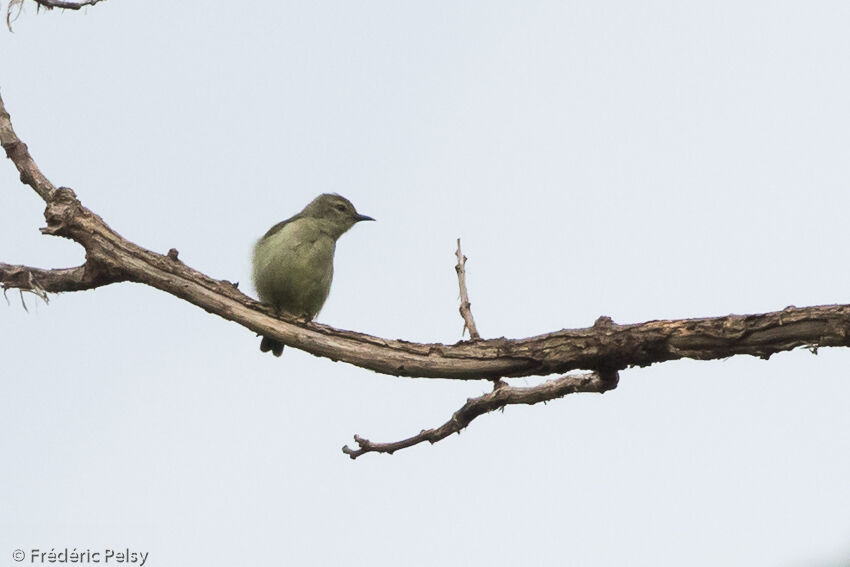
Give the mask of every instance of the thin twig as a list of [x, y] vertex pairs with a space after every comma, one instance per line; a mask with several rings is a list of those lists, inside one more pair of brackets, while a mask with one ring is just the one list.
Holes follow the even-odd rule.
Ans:
[[458, 237], [457, 244], [456, 256], [458, 262], [455, 268], [458, 278], [460, 294], [460, 304], [459, 311], [464, 323], [462, 333], [468, 330], [470, 339], [477, 340], [481, 338], [475, 324], [468, 295], [465, 278], [465, 264], [468, 258], [462, 254], [461, 247], [461, 241]]
[[439, 427], [422, 431], [418, 434], [400, 441], [387, 443], [374, 443], [355, 434], [354, 439], [360, 448], [354, 450], [347, 445], [341, 450], [352, 459], [371, 452], [391, 454], [398, 450], [413, 446], [426, 441], [433, 444], [465, 428], [477, 417], [508, 405], [521, 404], [532, 405], [563, 397], [569, 394], [580, 392], [594, 392], [601, 393], [616, 388], [619, 376], [615, 370], [611, 372], [594, 372], [560, 377], [532, 387], [515, 387], [499, 381], [491, 392], [476, 398], [471, 398], [446, 422]]
[[[6, 17], [7, 28], [12, 32], [12, 22], [17, 20], [21, 13], [23, 6], [23, 0], [9, 0]], [[12, 13], [14, 8], [17, 7], [17, 11], [13, 17]]]

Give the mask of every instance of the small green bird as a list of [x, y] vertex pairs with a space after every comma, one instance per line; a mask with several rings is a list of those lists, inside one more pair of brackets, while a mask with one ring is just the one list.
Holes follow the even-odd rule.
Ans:
[[[271, 306], [279, 312], [311, 320], [318, 314], [329, 294], [333, 275], [333, 261], [337, 239], [359, 221], [374, 221], [372, 217], [359, 214], [349, 200], [337, 194], [322, 194], [309, 203], [302, 211], [292, 217], [273, 226], [255, 245], [253, 255], [253, 280], [261, 301]], [[264, 335], [260, 347], [261, 352], [272, 351], [275, 356], [281, 356], [285, 344]]]

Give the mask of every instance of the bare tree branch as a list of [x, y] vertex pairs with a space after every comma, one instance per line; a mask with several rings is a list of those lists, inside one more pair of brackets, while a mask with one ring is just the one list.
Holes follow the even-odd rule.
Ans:
[[32, 0], [40, 6], [49, 9], [58, 8], [63, 9], [78, 10], [87, 6], [92, 6], [105, 0], [81, 0], [77, 2], [65, 0]]
[[[39, 9], [43, 7], [48, 10], [55, 8], [75, 10], [79, 10], [84, 7], [94, 5], [105, 0], [81, 0], [77, 2], [65, 0], [33, 0]], [[18, 18], [23, 7], [24, 0], [9, 0], [6, 17], [7, 28], [12, 32], [12, 22]], [[16, 7], [17, 9], [13, 17], [13, 11]]]
[[102, 283], [125, 280], [143, 283], [164, 291], [261, 334], [280, 340], [289, 346], [389, 375], [470, 380], [518, 376], [561, 374], [574, 370], [622, 369], [682, 358], [706, 360], [745, 354], [766, 358], [774, 353], [802, 346], [849, 346], [850, 305], [789, 308], [779, 312], [619, 325], [603, 316], [591, 328], [567, 329], [523, 339], [501, 338], [445, 344], [421, 344], [388, 339], [275, 316], [271, 309], [240, 293], [232, 283], [211, 278], [192, 269], [174, 257], [154, 253], [124, 239], [95, 214], [82, 205], [70, 188], [55, 188], [40, 172], [25, 146], [15, 134], [0, 97], [0, 142], [21, 174], [21, 179], [32, 187], [47, 202], [44, 233], [71, 238], [86, 248], [86, 266], [109, 275]]
[[619, 377], [617, 371], [600, 373], [595, 372], [578, 375], [569, 375], [547, 381], [539, 385], [531, 387], [513, 387], [502, 381], [496, 382], [493, 391], [476, 398], [471, 398], [446, 422], [437, 428], [425, 430], [411, 437], [397, 442], [385, 443], [374, 443], [357, 435], [353, 436], [360, 449], [352, 449], [346, 444], [341, 450], [352, 459], [371, 452], [392, 454], [396, 451], [427, 441], [433, 444], [467, 427], [471, 421], [480, 416], [509, 405], [518, 404], [532, 405], [563, 397], [569, 394], [581, 392], [592, 392], [603, 393], [616, 387]]
[[461, 241], [458, 237], [456, 255], [458, 262], [455, 268], [458, 277], [460, 298], [460, 304], [459, 311], [464, 323], [462, 333], [468, 330], [470, 339], [477, 340], [481, 338], [476, 326], [474, 320], [471, 310], [471, 305], [468, 295], [465, 278], [466, 274], [465, 270], [465, 266], [467, 259], [462, 253], [461, 248]]
[[41, 269], [18, 265], [11, 265], [0, 262], [0, 287], [5, 289], [14, 288], [26, 291], [56, 292], [88, 290], [121, 280], [109, 276], [108, 272], [94, 270], [94, 264], [88, 263], [74, 268], [54, 269]]
[[[461, 429], [477, 416], [512, 403], [535, 403], [577, 391], [600, 391], [614, 388], [617, 379], [567, 376], [530, 389], [501, 386], [500, 377], [556, 375], [584, 368], [608, 377], [620, 369], [684, 358], [711, 360], [742, 354], [768, 358], [774, 353], [802, 347], [850, 346], [850, 305], [832, 305], [801, 308], [791, 307], [772, 313], [692, 319], [652, 321], [620, 326], [607, 317], [600, 317], [591, 328], [566, 329], [528, 338], [461, 341], [455, 344], [421, 344], [382, 338], [288, 318], [278, 318], [271, 309], [242, 294], [232, 282], [214, 279], [183, 264], [173, 248], [166, 256], [149, 251], [121, 237], [97, 215], [85, 207], [69, 187], [56, 188], [40, 171], [27, 148], [14, 132], [8, 113], [0, 97], [0, 143], [19, 172], [22, 182], [33, 188], [46, 203], [44, 233], [72, 239], [86, 249], [86, 264], [75, 268], [48, 270], [0, 264], [0, 286], [42, 293], [90, 289], [120, 281], [139, 282], [167, 292], [248, 329], [313, 354], [391, 375], [432, 378], [497, 380], [497, 389], [484, 396], [468, 401], [447, 424], [398, 443], [376, 444], [357, 437], [361, 449], [348, 453], [389, 452], [426, 440], [433, 442]], [[461, 269], [464, 256], [458, 247]]]
[[55, 187], [41, 172], [30, 155], [27, 146], [18, 137], [14, 131], [10, 117], [0, 96], [0, 144], [5, 151], [8, 158], [14, 163], [20, 174], [20, 178], [23, 183], [31, 186], [45, 202], [50, 202], [55, 191]]

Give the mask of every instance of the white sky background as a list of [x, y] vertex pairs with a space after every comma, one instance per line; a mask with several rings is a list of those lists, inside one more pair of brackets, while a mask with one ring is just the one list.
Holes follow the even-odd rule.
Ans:
[[[845, 2], [258, 2], [152, 2], [109, 0], [80, 13], [39, 13], [29, 3], [11, 33], [0, 31], [0, 89], [17, 131], [53, 183], [70, 186], [119, 233], [156, 252], [176, 247], [186, 264], [250, 290], [249, 255], [256, 237], [324, 191], [340, 192], [379, 222], [357, 226], [338, 243], [335, 284], [319, 321], [391, 338], [452, 343], [461, 338], [453, 255], [456, 237], [463, 237], [473, 309], [483, 336], [519, 337], [589, 324], [604, 313], [619, 323], [776, 310], [785, 307], [850, 302], [850, 273], [846, 260], [850, 170], [850, 6]], [[0, 304], [0, 565], [12, 565], [13, 549], [127, 547], [151, 553], [147, 565], [659, 565], [834, 566], [850, 564], [850, 350], [837, 348], [713, 362], [682, 361], [622, 372], [618, 390], [483, 416], [462, 434], [439, 443], [351, 461], [339, 451], [354, 433], [389, 442], [441, 423], [488, 384], [386, 377], [288, 349], [280, 360], [260, 353], [253, 333], [149, 287], [122, 283], [89, 292], [59, 295], [25, 313], [15, 292]], [[0, 261], [54, 268], [80, 264], [83, 252], [75, 243], [41, 235], [43, 204], [5, 159], [0, 166]]]

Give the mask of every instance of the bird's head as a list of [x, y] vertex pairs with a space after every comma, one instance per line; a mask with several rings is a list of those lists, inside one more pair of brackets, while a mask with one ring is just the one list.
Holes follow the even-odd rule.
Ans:
[[322, 194], [317, 197], [302, 211], [301, 216], [318, 219], [326, 231], [337, 238], [350, 229], [356, 223], [362, 221], [373, 221], [373, 218], [365, 215], [359, 214], [349, 200], [337, 194]]

